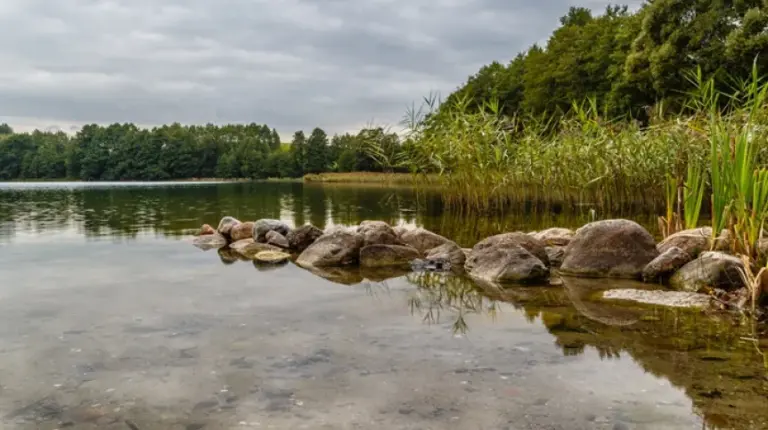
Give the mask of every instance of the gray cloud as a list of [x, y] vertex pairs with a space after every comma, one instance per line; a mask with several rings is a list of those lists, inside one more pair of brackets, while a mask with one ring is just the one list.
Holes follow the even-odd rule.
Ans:
[[555, 0], [534, 2], [523, 0], [43, 0], [5, 0], [0, 3], [0, 24], [4, 37], [0, 38], [0, 119], [25, 128], [58, 125], [65, 130], [83, 123], [135, 122], [146, 126], [177, 121], [184, 123], [260, 122], [276, 127], [285, 138], [295, 130], [321, 126], [331, 133], [353, 130], [370, 122], [393, 125], [400, 119], [407, 105], [434, 90], [446, 95], [482, 65], [494, 60], [506, 61], [531, 44], [545, 39], [571, 5], [582, 4], [600, 10], [610, 2], [599, 0]]

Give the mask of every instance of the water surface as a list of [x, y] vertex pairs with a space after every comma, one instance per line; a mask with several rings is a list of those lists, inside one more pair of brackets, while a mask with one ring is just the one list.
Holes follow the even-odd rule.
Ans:
[[189, 244], [190, 234], [203, 223], [215, 224], [223, 214], [245, 219], [280, 218], [292, 225], [356, 224], [365, 218], [426, 227], [469, 246], [485, 236], [505, 231], [581, 225], [590, 219], [589, 208], [577, 213], [531, 205], [500, 216], [472, 217], [445, 214], [436, 193], [374, 186], [306, 186], [294, 183], [182, 184], [0, 184], [0, 429], [216, 429], [249, 428], [302, 429], [768, 429], [767, 381], [762, 352], [768, 345], [751, 325], [717, 314], [607, 303], [594, 299], [594, 289], [619, 285], [570, 280], [560, 287], [499, 288], [448, 275], [356, 272], [311, 273], [290, 263], [278, 268], [264, 268], [216, 251], [202, 251]]

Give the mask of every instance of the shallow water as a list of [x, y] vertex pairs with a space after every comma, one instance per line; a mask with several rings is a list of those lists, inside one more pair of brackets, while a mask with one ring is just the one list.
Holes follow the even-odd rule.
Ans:
[[307, 186], [300, 184], [193, 184], [133, 185], [0, 184], [0, 429], [338, 429], [768, 429], [768, 381], [761, 351], [768, 345], [751, 326], [718, 314], [601, 302], [593, 291], [620, 284], [568, 279], [562, 287], [497, 288], [446, 275], [343, 272], [313, 274], [292, 264], [266, 269], [215, 251], [203, 252], [189, 244], [189, 234], [203, 223], [215, 224], [225, 213], [242, 219], [281, 218], [292, 224], [352, 224], [368, 218], [422, 226], [456, 239], [465, 246], [496, 232], [579, 225], [589, 220], [589, 213], [552, 213], [535, 206], [499, 217], [473, 218], [444, 215], [437, 195], [383, 187]]

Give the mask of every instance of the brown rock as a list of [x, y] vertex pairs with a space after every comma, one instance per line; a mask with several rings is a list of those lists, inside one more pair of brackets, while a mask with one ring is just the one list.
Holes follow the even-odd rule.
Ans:
[[318, 238], [314, 243], [301, 253], [297, 261], [298, 264], [304, 266], [343, 266], [356, 264], [359, 260], [359, 253], [363, 243], [363, 239], [361, 235], [355, 232], [343, 229], [337, 229], [330, 233], [327, 233]]
[[459, 267], [464, 266], [466, 259], [466, 253], [454, 242], [449, 242], [429, 250], [426, 253], [425, 260], [430, 261], [449, 261], [452, 267]]
[[265, 235], [266, 243], [272, 245], [285, 249], [289, 248], [289, 243], [287, 239], [283, 235], [276, 231], [270, 231]]
[[229, 240], [230, 237], [230, 233], [233, 227], [241, 223], [235, 217], [225, 216], [220, 221], [217, 228], [218, 233], [219, 233]]
[[375, 245], [380, 244], [401, 245], [402, 243], [397, 237], [393, 229], [386, 223], [382, 221], [362, 221], [356, 231], [363, 236], [364, 246]]
[[551, 268], [557, 268], [561, 267], [565, 254], [565, 246], [546, 246], [545, 249], [549, 260], [549, 264]]
[[420, 258], [421, 255], [419, 251], [412, 247], [408, 246], [381, 244], [364, 246], [360, 251], [360, 267], [370, 268], [396, 266], [408, 266], [411, 261]]
[[272, 245], [256, 242], [252, 239], [246, 239], [230, 244], [230, 248], [235, 252], [247, 259], [254, 259], [259, 252], [268, 251], [281, 251], [281, 248]]
[[192, 242], [194, 246], [204, 250], [217, 249], [227, 246], [227, 239], [219, 233], [209, 234], [210, 235], [199, 236], [195, 237]]
[[320, 229], [312, 225], [307, 224], [290, 231], [286, 237], [289, 243], [290, 250], [291, 249], [298, 252], [302, 252], [316, 241], [324, 233]]
[[551, 228], [538, 232], [531, 233], [529, 234], [547, 246], [567, 246], [570, 242], [575, 234], [573, 230], [562, 228]]
[[[702, 227], [700, 228], [685, 230], [670, 235], [657, 245], [658, 250], [663, 253], [673, 246], [679, 248], [688, 254], [693, 258], [697, 258], [700, 253], [712, 250], [712, 227]], [[729, 230], [723, 230], [716, 240], [714, 250], [721, 251], [727, 251], [731, 249], [732, 239]]]
[[521, 246], [509, 244], [505, 246], [494, 246], [473, 250], [471, 257], [466, 262], [468, 273], [471, 277], [493, 282], [533, 283], [545, 281], [549, 275], [549, 271], [540, 259]]
[[211, 226], [207, 224], [204, 224], [201, 228], [197, 236], [212, 235], [217, 233], [215, 229]]
[[513, 232], [509, 233], [505, 233], [489, 237], [478, 243], [473, 248], [473, 255], [478, 252], [487, 248], [514, 248], [520, 246], [529, 252], [537, 258], [547, 267], [549, 266], [549, 259], [543, 243], [530, 235], [522, 232]]
[[253, 222], [245, 222], [235, 225], [231, 228], [230, 237], [233, 242], [250, 238], [252, 238], [252, 232], [254, 224]]
[[654, 239], [648, 231], [634, 221], [622, 219], [614, 219], [594, 222], [588, 224], [578, 229], [565, 251], [565, 256], [559, 272], [568, 275], [590, 277], [634, 278], [640, 278], [646, 265], [659, 255]]
[[675, 272], [693, 259], [690, 255], [678, 247], [673, 246], [667, 248], [667, 250], [658, 256], [645, 267], [642, 274], [644, 282], [654, 282], [663, 283]]
[[423, 228], [417, 228], [415, 229], [409, 230], [402, 234], [400, 240], [406, 245], [416, 248], [419, 252], [424, 253], [429, 250], [452, 241], [446, 238]]

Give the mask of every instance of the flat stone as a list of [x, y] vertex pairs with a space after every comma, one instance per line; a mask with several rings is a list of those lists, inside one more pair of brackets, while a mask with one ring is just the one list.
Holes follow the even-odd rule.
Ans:
[[627, 300], [640, 303], [672, 307], [693, 308], [706, 308], [710, 306], [711, 300], [708, 295], [690, 292], [650, 290], [627, 289], [614, 289], [603, 292], [603, 299]]

